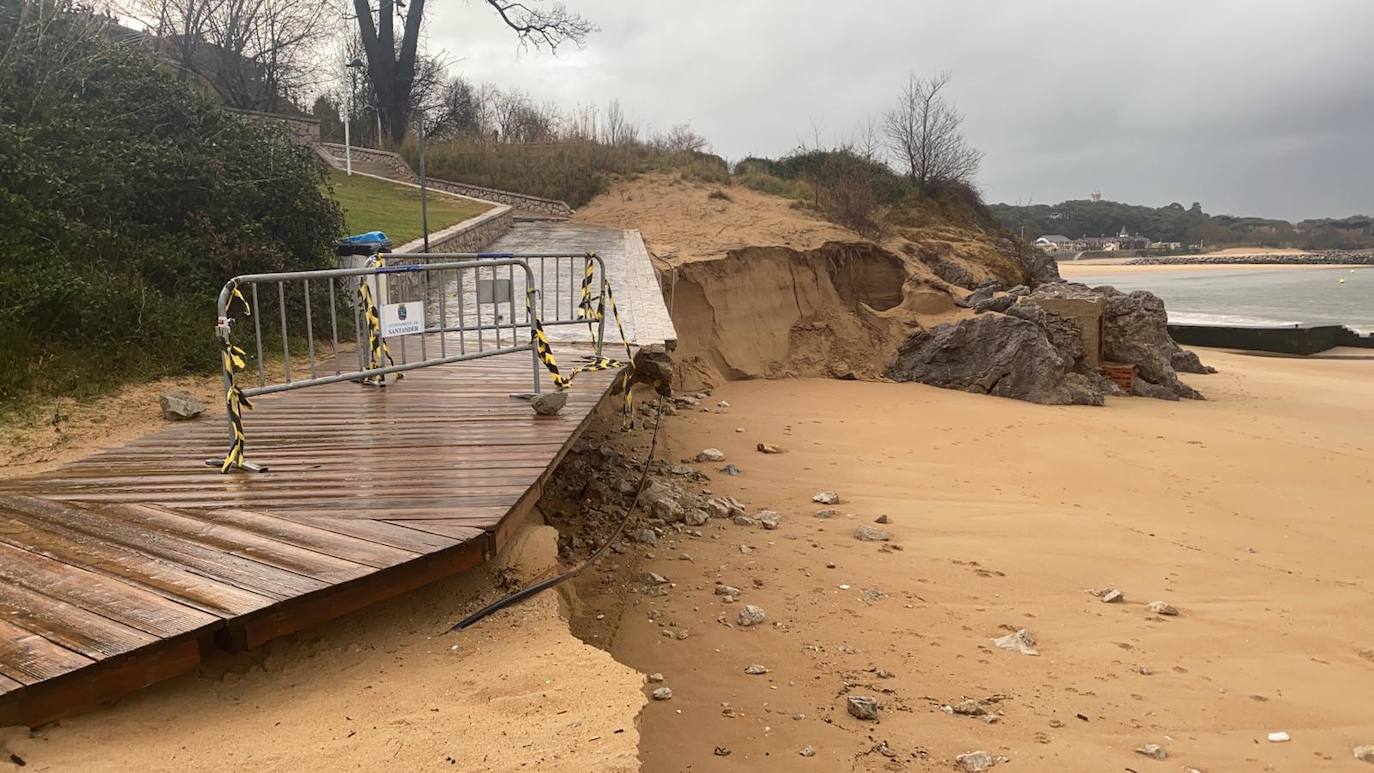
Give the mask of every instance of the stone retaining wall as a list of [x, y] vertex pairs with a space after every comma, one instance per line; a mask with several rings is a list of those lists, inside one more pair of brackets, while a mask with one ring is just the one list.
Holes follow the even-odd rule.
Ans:
[[[513, 226], [513, 208], [499, 204], [493, 209], [445, 229], [429, 234], [430, 252], [441, 253], [479, 252], [510, 231]], [[424, 248], [424, 239], [417, 239], [393, 249], [397, 253], [421, 253]]]
[[316, 145], [320, 143], [320, 122], [314, 118], [225, 107], [225, 110], [253, 122], [284, 127], [292, 138], [303, 144]]

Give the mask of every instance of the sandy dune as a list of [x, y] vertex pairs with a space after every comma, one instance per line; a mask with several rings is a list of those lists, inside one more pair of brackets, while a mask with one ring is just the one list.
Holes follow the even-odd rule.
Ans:
[[[703, 537], [662, 540], [642, 565], [626, 564], [623, 573], [651, 569], [677, 583], [665, 598], [626, 594], [619, 584], [587, 583], [581, 634], [612, 642], [616, 658], [644, 672], [663, 672], [675, 698], [647, 705], [640, 723], [643, 770], [950, 770], [955, 755], [977, 749], [1010, 758], [1009, 771], [1350, 770], [1352, 746], [1374, 742], [1374, 619], [1368, 615], [1374, 584], [1374, 540], [1368, 521], [1374, 496], [1374, 362], [1306, 361], [1203, 352], [1222, 373], [1191, 379], [1212, 398], [1204, 403], [1111, 398], [1107, 408], [1043, 407], [915, 385], [807, 380], [734, 382], [714, 391], [732, 407], [668, 418], [669, 457], [675, 462], [707, 446], [722, 448], [743, 474], [726, 478], [709, 465], [710, 489], [783, 514], [777, 532], [712, 520]], [[1038, 658], [997, 650], [991, 639], [1024, 626], [1040, 640]], [[878, 723], [857, 721], [845, 712], [845, 695], [872, 695], [883, 706]], [[995, 725], [940, 710], [965, 698], [984, 699], [1000, 719]], [[899, 552], [851, 537], [883, 513]], [[832, 488], [844, 498], [836, 518], [817, 519], [811, 495]], [[743, 602], [764, 607], [769, 621], [753, 629], [729, 628]], [[1144, 743], [1160, 743], [1170, 757], [1162, 764], [1133, 752]], [[1106, 605], [1087, 589], [1121, 588], [1126, 603]], [[1180, 609], [1178, 618], [1150, 615], [1144, 605], [1159, 599]], [[712, 594], [717, 581], [744, 589], [737, 605]], [[758, 440], [780, 443], [789, 453], [765, 456], [752, 449]], [[1288, 744], [1266, 742], [1270, 730], [1291, 733]], [[660, 635], [682, 627], [691, 632], [685, 641]], [[771, 669], [766, 675], [745, 675], [751, 663]], [[882, 741], [894, 758], [872, 751]]]

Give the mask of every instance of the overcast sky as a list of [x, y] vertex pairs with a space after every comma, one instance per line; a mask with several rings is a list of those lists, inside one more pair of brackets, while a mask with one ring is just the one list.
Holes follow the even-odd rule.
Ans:
[[436, 0], [430, 3], [429, 48], [443, 51], [470, 80], [523, 88], [538, 100], [603, 105], [616, 97], [633, 119], [659, 129], [688, 120], [727, 159], [786, 153], [819, 129], [825, 142], [843, 139], [890, 103], [908, 73], [952, 72], [952, 95], [966, 116], [966, 135], [986, 155], [979, 182], [989, 202], [1052, 203], [1101, 191], [1105, 198], [1152, 205], [1200, 201], [1208, 212], [1298, 218], [1374, 212], [1374, 0], [690, 0], [565, 0], [601, 28], [582, 49], [562, 48], [557, 56], [517, 49], [515, 39], [483, 1]]

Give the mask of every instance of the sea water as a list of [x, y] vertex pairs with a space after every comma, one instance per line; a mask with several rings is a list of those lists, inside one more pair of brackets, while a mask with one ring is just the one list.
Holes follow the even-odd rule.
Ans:
[[1374, 266], [1354, 268], [1296, 268], [1290, 267], [1227, 269], [1216, 268], [1171, 270], [1163, 269], [1113, 271], [1106, 266], [1101, 273], [1071, 277], [1072, 281], [1092, 286], [1111, 285], [1122, 291], [1149, 290], [1164, 300], [1170, 321], [1175, 323], [1243, 326], [1344, 325], [1360, 332], [1374, 332]]

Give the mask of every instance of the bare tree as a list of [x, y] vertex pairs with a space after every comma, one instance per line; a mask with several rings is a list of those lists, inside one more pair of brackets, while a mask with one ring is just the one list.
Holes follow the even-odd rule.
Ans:
[[944, 93], [952, 78], [948, 73], [940, 73], [927, 79], [910, 74], [897, 104], [884, 115], [884, 132], [889, 150], [913, 181], [925, 192], [943, 183], [959, 183], [971, 185], [981, 163], [983, 154], [968, 144], [961, 132], [963, 117], [945, 98]]
[[867, 161], [874, 162], [878, 161], [883, 149], [883, 137], [882, 130], [872, 114], [865, 117], [865, 122], [858, 127], [855, 138], [847, 147], [850, 151]]
[[602, 139], [604, 144], [615, 146], [635, 144], [639, 138], [639, 127], [628, 118], [622, 109], [618, 99], [612, 99], [607, 106]]
[[331, 0], [138, 0], [135, 11], [146, 14], [158, 47], [178, 65], [182, 77], [193, 75], [209, 85], [229, 106], [265, 110], [280, 109], [279, 102], [300, 96], [304, 90], [319, 83], [319, 47], [332, 31]]
[[[425, 4], [425, 0], [379, 0], [376, 10], [371, 7], [371, 0], [353, 0], [368, 66], [369, 78], [375, 88], [384, 130], [394, 144], [403, 140], [407, 130]], [[485, 0], [507, 26], [516, 32], [521, 45], [554, 51], [568, 41], [579, 46], [596, 27], [581, 16], [568, 10], [561, 2], [540, 2], [536, 0]], [[404, 7], [401, 35], [398, 42], [394, 22]]]
[[674, 125], [667, 133], [655, 134], [649, 143], [659, 150], [702, 152], [709, 150], [710, 145], [708, 140], [702, 135], [694, 131], [688, 123]]
[[477, 135], [481, 130], [478, 102], [478, 93], [468, 81], [459, 75], [444, 82], [433, 104], [427, 104], [429, 133], [436, 138], [464, 135]]

